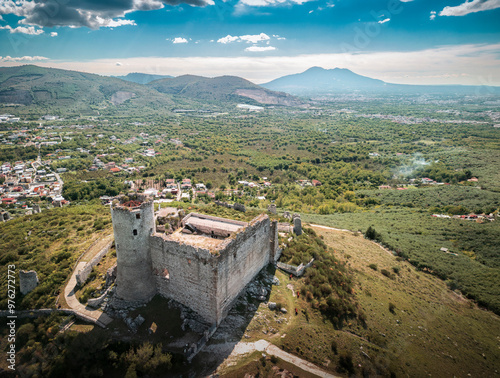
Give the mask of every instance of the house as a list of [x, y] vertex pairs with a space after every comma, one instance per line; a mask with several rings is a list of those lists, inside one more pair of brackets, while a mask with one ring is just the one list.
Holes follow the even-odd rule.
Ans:
[[392, 187], [388, 185], [381, 185], [380, 187], [379, 185], [379, 190], [392, 189]]
[[192, 185], [191, 187], [191, 180], [189, 179], [183, 179], [181, 185], [181, 189], [186, 190], [187, 190], [191, 189]]
[[323, 184], [319, 181], [314, 179], [312, 181], [312, 185], [316, 187], [316, 186], [320, 186]]
[[121, 169], [117, 167], [114, 167], [109, 170], [111, 173], [118, 173], [122, 170]]

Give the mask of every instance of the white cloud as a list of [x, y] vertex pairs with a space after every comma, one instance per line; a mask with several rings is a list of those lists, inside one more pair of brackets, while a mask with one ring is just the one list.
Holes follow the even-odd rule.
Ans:
[[[116, 66], [117, 58], [68, 62], [64, 61], [46, 60], [36, 63], [41, 66], [88, 72], [106, 75], [117, 75], [138, 72], [172, 75], [176, 76], [187, 74], [210, 76], [234, 75], [243, 77], [256, 83], [263, 83], [284, 75], [298, 73], [314, 66], [320, 66], [326, 68], [345, 67], [356, 73], [394, 83], [407, 84], [451, 84], [500, 86], [500, 43], [487, 45], [479, 44], [445, 46], [438, 48], [414, 51], [395, 52], [389, 51], [383, 52], [316, 54], [285, 56], [246, 53], [238, 57], [140, 57], [120, 59], [123, 66]], [[2, 61], [1, 66], [14, 66], [20, 64], [16, 58]]]
[[311, 1], [315, 1], [313, 0], [240, 0], [239, 4], [243, 4], [249, 6], [275, 6], [283, 4], [300, 4], [298, 5]]
[[58, 34], [57, 32], [51, 32], [50, 35], [51, 37], [55, 37], [59, 35]]
[[14, 33], [18, 33], [30, 35], [39, 35], [43, 33], [44, 33], [43, 29], [37, 29], [36, 30], [34, 26], [25, 27], [23, 26], [19, 26], [15, 28], [10, 27], [12, 26], [6, 25], [8, 26], [0, 26], [0, 29], [4, 29], [9, 30], [11, 34]]
[[278, 40], [286, 40], [286, 38], [284, 37], [282, 37], [278, 35], [274, 35], [272, 36]]
[[128, 25], [133, 26], [137, 25], [134, 20], [130, 20], [120, 19], [116, 20], [112, 19], [109, 18], [105, 19], [98, 17], [96, 17], [97, 22], [100, 27], [111, 27], [109, 28], [123, 26]]
[[250, 35], [234, 36], [228, 35], [225, 37], [218, 39], [217, 42], [220, 43], [225, 44], [233, 42], [243, 42], [252, 43], [254, 44], [259, 42], [264, 41], [270, 40], [270, 38], [267, 34], [263, 33], [259, 33], [261, 34], [254, 35]]
[[122, 66], [124, 65], [120, 62], [116, 62], [116, 66]]
[[219, 43], [226, 44], [231, 42], [238, 41], [239, 39], [239, 37], [237, 36], [226, 35], [228, 36], [221, 38], [216, 41]]
[[390, 21], [390, 18], [386, 18], [386, 19], [378, 21], [379, 24], [383, 24]]
[[188, 43], [188, 40], [184, 38], [180, 37], [177, 37], [173, 39], [172, 42], [173, 43], [175, 44]]
[[48, 58], [40, 56], [30, 56], [16, 57], [6, 56], [4, 57], [0, 57], [0, 62], [12, 62], [31, 61], [37, 61], [48, 60]]
[[399, 0], [402, 2], [411, 2], [414, 0]]
[[250, 46], [245, 49], [245, 51], [254, 52], [259, 52], [276, 50], [276, 48], [272, 46]]
[[470, 2], [466, 0], [466, 2], [460, 5], [452, 7], [453, 6], [447, 6], [438, 14], [441, 16], [463, 16], [472, 13], [500, 8], [500, 0], [474, 0]]
[[261, 41], [265, 41], [270, 39], [270, 37], [264, 33], [261, 33], [257, 35], [243, 35], [239, 37], [242, 41], [245, 41], [249, 43], [256, 43]]
[[430, 14], [430, 20], [434, 20], [436, 17], [436, 11], [431, 11]]
[[73, 28], [86, 27], [93, 29], [97, 29], [101, 27], [115, 27], [127, 25], [136, 25], [135, 21], [123, 19], [128, 13], [136, 11], [147, 11], [160, 9], [167, 5], [176, 6], [183, 4], [202, 7], [208, 4], [213, 4], [213, 0], [134, 0], [118, 1], [74, 0], [58, 0], [52, 1], [36, 0], [32, 1], [22, 0], [0, 0], [0, 15], [12, 14], [21, 18], [18, 22], [20, 24], [44, 27], [64, 26]]

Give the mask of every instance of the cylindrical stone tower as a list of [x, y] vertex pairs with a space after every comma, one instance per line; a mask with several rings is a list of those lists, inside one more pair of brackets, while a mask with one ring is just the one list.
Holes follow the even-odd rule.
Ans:
[[111, 206], [111, 211], [117, 257], [117, 276], [116, 281], [117, 289], [116, 294], [119, 298], [130, 301], [149, 301], [156, 293], [156, 286], [153, 277], [150, 251], [149, 244], [149, 237], [155, 232], [155, 227], [153, 201], [148, 198], [118, 204]]

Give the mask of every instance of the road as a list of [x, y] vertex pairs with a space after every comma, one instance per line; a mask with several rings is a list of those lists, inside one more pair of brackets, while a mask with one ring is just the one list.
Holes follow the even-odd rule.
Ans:
[[301, 369], [319, 377], [330, 378], [338, 378], [338, 377], [322, 370], [317, 366], [305, 360], [286, 352], [265, 340], [262, 339], [255, 342], [245, 343], [247, 342], [241, 342], [237, 343], [228, 359], [239, 359], [243, 355], [258, 351], [265, 353], [269, 355], [273, 355]]
[[82, 317], [99, 325], [105, 327], [110, 323], [114, 320], [101, 311], [92, 309], [87, 307], [80, 303], [75, 294], [75, 289], [77, 282], [76, 277], [77, 273], [85, 267], [86, 262], [79, 262], [76, 267], [65, 289], [64, 293], [66, 302], [69, 308], [70, 308], [76, 312]]

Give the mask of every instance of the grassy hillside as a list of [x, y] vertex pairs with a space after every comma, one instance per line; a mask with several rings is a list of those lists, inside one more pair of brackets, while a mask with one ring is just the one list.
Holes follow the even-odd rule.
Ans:
[[[500, 282], [499, 252], [500, 240], [500, 223], [496, 222], [479, 224], [475, 222], [452, 219], [433, 218], [429, 212], [417, 209], [380, 207], [369, 211], [342, 214], [318, 215], [304, 215], [303, 220], [317, 224], [322, 224], [334, 227], [365, 231], [371, 226], [380, 234], [380, 240], [391, 249], [420, 269], [436, 275], [445, 280], [451, 288], [458, 289], [481, 305], [500, 314], [500, 286], [491, 284]], [[441, 247], [447, 248], [454, 254], [442, 252]]]
[[254, 84], [247, 80], [233, 76], [224, 76], [213, 78], [207, 78], [199, 76], [189, 75], [184, 75], [174, 78], [157, 80], [150, 83], [149, 86], [163, 93], [210, 101], [239, 102], [253, 102], [266, 104], [287, 105], [299, 105], [301, 101], [292, 96], [282, 92], [274, 92]]
[[82, 112], [90, 113], [110, 107], [139, 109], [144, 106], [151, 108], [162, 106], [172, 106], [172, 101], [168, 96], [160, 94], [155, 90], [142, 85], [114, 78], [81, 72], [39, 67], [30, 65], [7, 68], [0, 68], [0, 103], [7, 104], [21, 104], [33, 108], [60, 115], [64, 111], [65, 115]]
[[0, 275], [2, 291], [0, 295], [0, 308], [7, 309], [7, 265], [15, 265], [16, 272], [23, 270], [34, 270], [38, 273], [39, 284], [36, 289], [25, 296], [20, 294], [18, 277], [16, 274], [16, 310], [55, 307], [56, 298], [70, 274], [78, 257], [96, 240], [111, 232], [111, 217], [108, 208], [100, 205], [73, 206], [48, 210], [38, 214], [22, 217], [0, 224]]
[[[314, 228], [328, 247], [334, 249], [334, 256], [347, 266], [354, 279], [354, 300], [364, 315], [345, 323], [342, 328], [335, 329], [312, 300], [302, 295], [298, 298], [292, 294], [290, 287], [299, 292], [306, 284], [306, 278], [289, 280], [289, 276], [277, 271], [281, 284], [274, 287], [269, 301], [279, 302], [288, 309], [289, 315], [279, 316], [265, 306], [261, 306], [246, 329], [243, 343], [265, 339], [293, 354], [312, 362], [323, 369], [342, 376], [480, 376], [493, 376], [499, 368], [500, 354], [497, 347], [498, 341], [496, 337], [500, 331], [500, 318], [492, 313], [478, 309], [475, 305], [449, 289], [441, 280], [417, 270], [407, 262], [397, 258], [357, 233], [341, 232]], [[238, 376], [249, 371], [268, 372], [270, 364], [286, 369], [280, 361], [272, 360], [261, 361], [260, 353], [247, 358], [235, 360], [230, 358], [220, 369], [221, 376]], [[293, 315], [294, 307], [298, 309], [299, 315]], [[254, 365], [254, 361], [259, 361], [260, 367]], [[287, 367], [289, 371], [295, 372], [293, 367]]]

